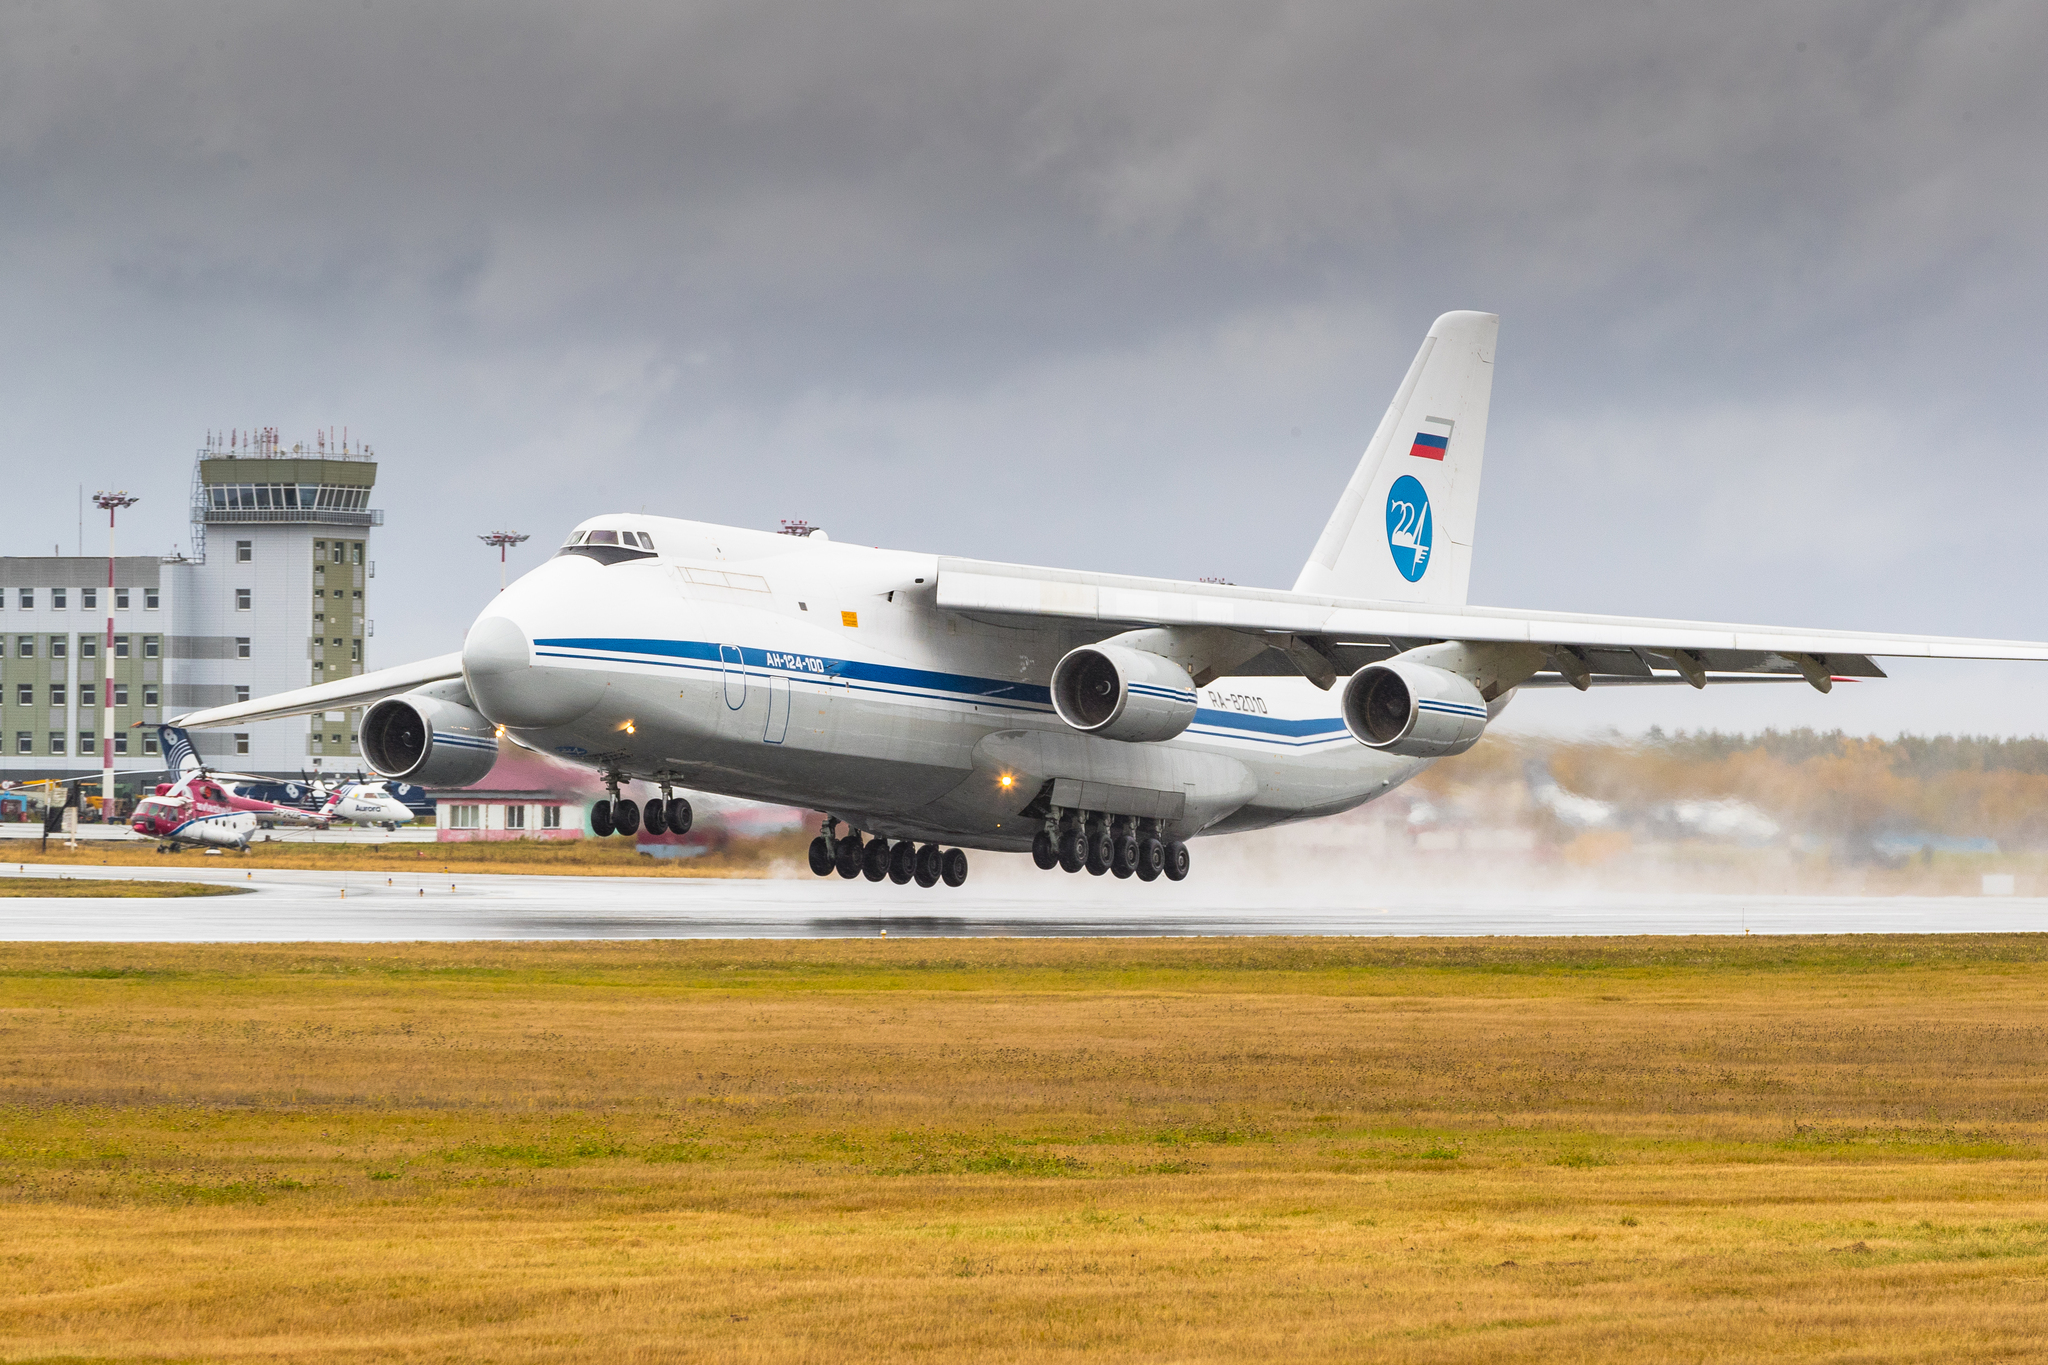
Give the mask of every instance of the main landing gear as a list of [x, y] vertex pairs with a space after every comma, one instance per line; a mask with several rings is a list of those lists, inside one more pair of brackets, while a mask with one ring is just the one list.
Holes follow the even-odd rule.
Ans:
[[620, 777], [612, 774], [606, 782], [611, 799], [594, 803], [590, 815], [590, 830], [601, 838], [615, 833], [628, 836], [636, 835], [643, 821], [649, 834], [658, 836], [668, 833], [680, 835], [689, 833], [693, 823], [693, 813], [690, 803], [685, 799], [672, 796], [670, 783], [661, 783], [662, 798], [648, 800], [644, 806], [619, 796]]
[[1174, 882], [1186, 878], [1192, 863], [1185, 842], [1160, 835], [1156, 822], [1092, 812], [1054, 811], [1033, 841], [1033, 860], [1041, 870], [1061, 869], [1073, 874], [1085, 869], [1092, 875], [1114, 874], [1119, 880], [1135, 876], [1148, 883], [1163, 875]]
[[909, 840], [890, 841], [878, 835], [864, 839], [858, 831], [849, 830], [845, 835], [836, 834], [838, 820], [828, 817], [809, 848], [808, 861], [811, 872], [820, 877], [835, 874], [849, 880], [860, 877], [875, 883], [886, 879], [900, 886], [913, 881], [929, 889], [942, 881], [949, 887], [962, 886], [968, 877], [968, 861], [965, 851], [957, 848], [943, 849], [935, 843], [918, 844]]

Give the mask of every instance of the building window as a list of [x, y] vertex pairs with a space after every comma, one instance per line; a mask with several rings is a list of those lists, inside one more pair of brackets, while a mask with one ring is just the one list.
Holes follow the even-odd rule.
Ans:
[[248, 540], [238, 540], [236, 544], [235, 553], [236, 562], [247, 563], [253, 561], [253, 542]]
[[316, 681], [324, 681], [324, 662], [320, 661], [313, 662], [313, 672], [317, 675], [322, 675]]
[[67, 608], [67, 589], [54, 587], [51, 591], [51, 610], [63, 610]]
[[146, 586], [143, 591], [144, 597], [144, 610], [159, 610], [159, 589]]
[[17, 640], [17, 656], [24, 659], [35, 657], [35, 644], [33, 636], [19, 636]]
[[34, 688], [32, 684], [17, 684], [17, 704], [24, 707], [34, 706]]
[[116, 731], [112, 737], [114, 752], [117, 756], [125, 756], [128, 752], [128, 737], [125, 732]]
[[67, 657], [68, 645], [68, 636], [54, 635], [50, 637], [50, 656], [54, 659]]
[[125, 635], [114, 636], [114, 659], [125, 659], [130, 657], [130, 648], [129, 637]]
[[97, 606], [97, 593], [96, 588], [90, 587], [81, 588], [81, 610], [95, 610]]
[[48, 753], [54, 756], [63, 756], [66, 752], [66, 734], [61, 731], [53, 731], [48, 734], [49, 744]]
[[523, 831], [526, 827], [526, 807], [522, 805], [508, 805], [504, 810], [504, 821], [506, 830], [519, 830]]
[[113, 687], [114, 695], [114, 705], [118, 707], [125, 707], [129, 704], [128, 699], [128, 684], [120, 682], [115, 682]]
[[145, 756], [152, 756], [159, 754], [159, 743], [155, 732], [144, 732], [142, 739], [142, 751]]
[[96, 732], [91, 730], [81, 730], [78, 735], [79, 753], [85, 755], [96, 753]]
[[[143, 704], [147, 707], [156, 707], [159, 703], [159, 690], [156, 684], [143, 684]], [[146, 749], [146, 752], [154, 752], [154, 749]]]
[[361, 658], [362, 643], [361, 639], [355, 639], [351, 641], [351, 648], [350, 657], [352, 662], [360, 662]]
[[67, 689], [65, 684], [51, 684], [49, 690], [49, 703], [52, 708], [61, 707], [67, 704]]
[[159, 637], [151, 635], [143, 637], [143, 658], [148, 659], [154, 659], [159, 657]]
[[33, 753], [32, 733], [27, 731], [18, 731], [16, 735], [16, 753], [25, 755]]
[[234, 737], [236, 755], [246, 755], [250, 753], [250, 734], [245, 732], [235, 732]]
[[234, 700], [238, 703], [250, 701], [250, 686], [245, 684], [234, 685]]
[[122, 587], [117, 587], [114, 591], [114, 604], [116, 610], [127, 610], [129, 606], [129, 589]]
[[546, 805], [541, 808], [541, 828], [546, 829], [559, 829], [561, 825], [561, 807], [557, 805]]
[[360, 543], [352, 543], [351, 550], [353, 564], [360, 567], [364, 562], [363, 554], [364, 546]]
[[237, 658], [247, 659], [251, 657], [251, 637], [236, 637]]
[[473, 804], [457, 804], [449, 806], [449, 829], [481, 829], [480, 816], [481, 807]]
[[315, 540], [314, 545], [314, 556], [316, 563], [324, 561], [326, 556], [327, 544], [324, 540]]
[[331, 553], [331, 562], [338, 565], [344, 563], [344, 545], [340, 542], [334, 542]]
[[21, 610], [34, 610], [34, 589], [22, 588], [18, 594], [18, 603]]
[[252, 604], [252, 590], [248, 588], [237, 588], [235, 592], [235, 610], [240, 611], [250, 611]]
[[82, 634], [79, 641], [80, 645], [80, 657], [88, 659], [97, 658], [98, 641], [96, 636]]

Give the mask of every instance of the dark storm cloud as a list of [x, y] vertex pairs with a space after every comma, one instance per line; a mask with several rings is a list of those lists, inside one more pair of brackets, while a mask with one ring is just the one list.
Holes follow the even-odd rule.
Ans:
[[[1965, 590], [2010, 579], [2038, 502], [2043, 82], [2048, 13], [2035, 4], [1675, 5], [393, 5], [325, 5], [15, 5], [0, 22], [0, 277], [13, 314], [2, 434], [12, 449], [116, 450], [85, 481], [156, 480], [159, 507], [176, 504], [184, 452], [209, 424], [356, 422], [387, 452], [388, 556], [449, 579], [466, 554], [401, 516], [407, 505], [456, 505], [550, 535], [604, 505], [754, 522], [804, 513], [864, 540], [1286, 583], [1430, 317], [1449, 307], [1492, 307], [1506, 319], [1476, 594], [1539, 604], [2048, 635], [2028, 592]], [[460, 592], [396, 640], [426, 653], [472, 610]], [[72, 475], [21, 490], [45, 518], [66, 519]]]

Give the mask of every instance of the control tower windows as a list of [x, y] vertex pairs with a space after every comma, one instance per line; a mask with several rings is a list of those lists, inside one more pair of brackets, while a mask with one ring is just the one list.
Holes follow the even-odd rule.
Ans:
[[253, 542], [248, 540], [237, 540], [235, 544], [235, 554], [236, 562], [247, 563], [253, 561]]

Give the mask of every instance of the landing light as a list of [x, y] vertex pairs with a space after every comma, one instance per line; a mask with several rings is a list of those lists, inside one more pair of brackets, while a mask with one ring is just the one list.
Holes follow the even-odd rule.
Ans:
[[999, 785], [1006, 790], [1015, 786], [1015, 780], [1014, 776], [1006, 773], [999, 776]]
[[623, 726], [624, 731], [630, 735], [636, 733], [634, 722], [629, 719]]

